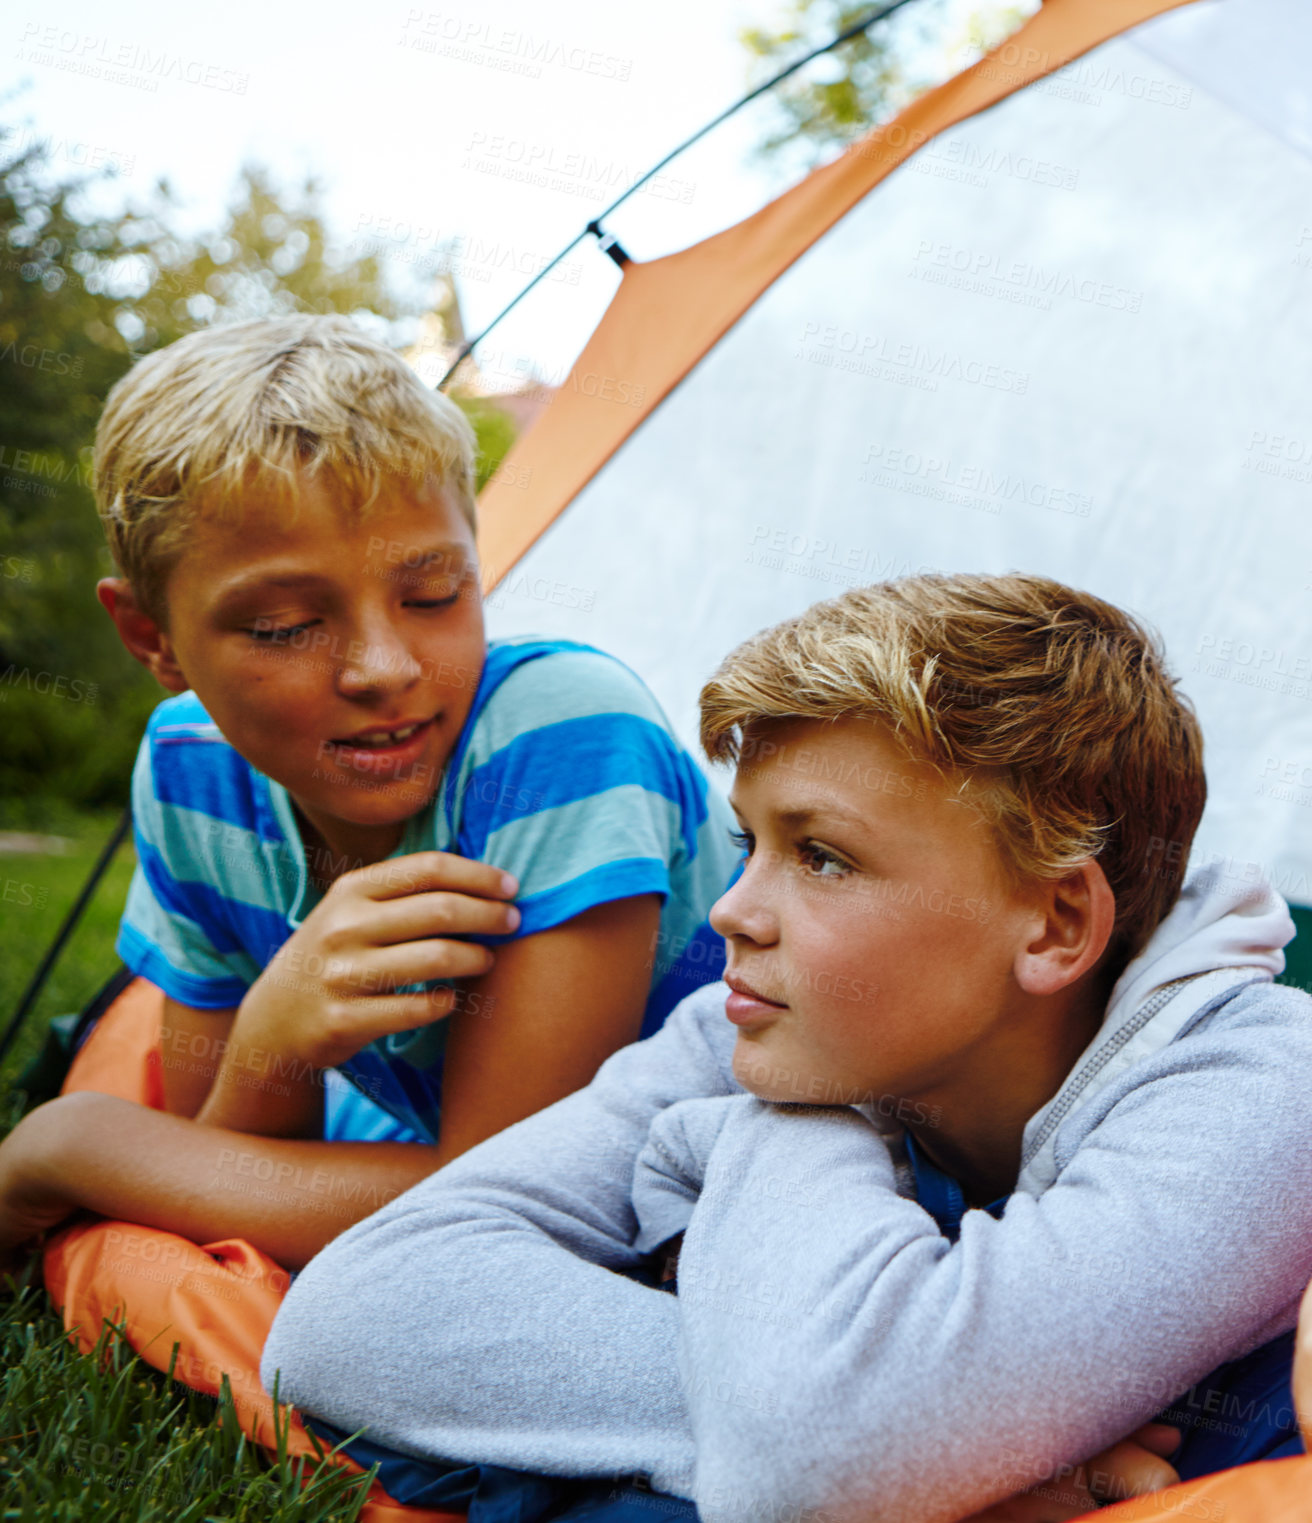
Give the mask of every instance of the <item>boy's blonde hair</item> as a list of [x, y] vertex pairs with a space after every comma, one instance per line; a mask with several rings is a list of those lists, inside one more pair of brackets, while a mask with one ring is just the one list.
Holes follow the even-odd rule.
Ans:
[[937, 766], [992, 825], [1013, 881], [1060, 878], [1084, 858], [1097, 857], [1116, 898], [1115, 954], [1127, 957], [1139, 951], [1179, 895], [1189, 847], [1206, 800], [1201, 731], [1190, 706], [1167, 671], [1159, 640], [1133, 617], [1100, 599], [1035, 574], [921, 575], [852, 590], [749, 639], [730, 654], [701, 692], [701, 740], [715, 760], [738, 760], [745, 728], [775, 720], [865, 718], [888, 726], [910, 753]]
[[297, 474], [328, 476], [364, 512], [390, 477], [414, 486], [430, 477], [450, 491], [473, 526], [475, 439], [469, 423], [455, 403], [424, 385], [395, 352], [368, 337], [355, 323], [342, 316], [297, 315], [223, 325], [198, 331], [140, 360], [112, 389], [98, 426], [95, 451], [95, 497], [112, 553], [144, 608], [162, 623], [166, 580], [199, 507], [235, 507], [253, 490], [289, 503]]

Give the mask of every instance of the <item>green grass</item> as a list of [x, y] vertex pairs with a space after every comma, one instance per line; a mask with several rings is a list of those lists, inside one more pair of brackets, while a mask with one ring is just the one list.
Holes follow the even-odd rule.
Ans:
[[[98, 1349], [84, 1356], [71, 1345], [41, 1286], [39, 1262], [33, 1256], [20, 1280], [0, 1287], [0, 1328], [4, 1373], [0, 1397], [0, 1519], [7, 1523], [184, 1523], [349, 1523], [358, 1516], [368, 1481], [328, 1464], [271, 1456], [242, 1437], [227, 1387], [217, 1402], [182, 1386], [137, 1358], [116, 1328], [101, 1328]], [[48, 825], [75, 843], [62, 855], [0, 855], [0, 1022], [6, 1025], [18, 999], [113, 828], [115, 815], [62, 815]], [[39, 1045], [50, 1017], [83, 1007], [118, 967], [113, 945], [133, 866], [131, 847], [123, 847], [18, 1040], [0, 1068], [0, 1131], [7, 1132], [20, 1115], [14, 1079]]]

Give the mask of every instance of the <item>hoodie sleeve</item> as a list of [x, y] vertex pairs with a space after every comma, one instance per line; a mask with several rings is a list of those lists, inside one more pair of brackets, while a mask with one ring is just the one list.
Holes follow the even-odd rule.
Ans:
[[[898, 1196], [888, 1145], [857, 1111], [743, 1102], [726, 1112], [679, 1257], [680, 1353], [696, 1455], [693, 1495], [704, 1523], [745, 1523], [764, 1516], [821, 1517], [828, 1523], [948, 1523], [1056, 1473], [1130, 1432], [1212, 1370], [1292, 1327], [1312, 1266], [1312, 1001], [1297, 991], [1266, 986], [1239, 994], [1202, 1028], [1135, 1067], [1064, 1124], [1057, 1181], [1041, 1196], [1013, 1195], [1001, 1220], [969, 1210], [954, 1246], [917, 1203]], [[754, 1398], [731, 1406], [717, 1395], [724, 1386]]]
[[685, 1230], [697, 1203], [710, 1153], [733, 1108], [753, 1102], [748, 1094], [686, 1100], [668, 1106], [656, 1116], [635, 1166], [632, 1198], [638, 1229], [634, 1247], [644, 1252], [652, 1251]]
[[640, 1263], [632, 1198], [633, 1167], [655, 1117], [677, 1100], [738, 1091], [730, 1072], [733, 1029], [723, 1018], [724, 987], [710, 984], [681, 1003], [658, 1033], [611, 1056], [589, 1086], [483, 1142], [336, 1239], [297, 1276], [275, 1320], [261, 1360], [261, 1378], [268, 1391], [280, 1371], [280, 1398], [349, 1431], [365, 1426], [374, 1440], [411, 1454], [561, 1475], [645, 1475], [657, 1490], [688, 1496], [693, 1452], [676, 1364], [677, 1300], [617, 1273]]

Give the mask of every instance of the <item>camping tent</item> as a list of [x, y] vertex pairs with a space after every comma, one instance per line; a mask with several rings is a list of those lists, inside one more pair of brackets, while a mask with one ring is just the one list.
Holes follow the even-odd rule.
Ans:
[[621, 656], [650, 682], [685, 740], [693, 744], [699, 683], [735, 642], [827, 594], [913, 569], [1037, 570], [1111, 598], [1156, 625], [1205, 729], [1211, 798], [1196, 851], [1237, 876], [1266, 872], [1292, 902], [1312, 905], [1312, 424], [1301, 384], [1312, 349], [1312, 93], [1297, 65], [1312, 55], [1312, 13], [1293, 0], [1198, 0], [1190, 6], [1050, 0], [1009, 42], [741, 225], [667, 259], [629, 265], [610, 308], [549, 409], [519, 443], [483, 504], [493, 634], [531, 629], [599, 644]]

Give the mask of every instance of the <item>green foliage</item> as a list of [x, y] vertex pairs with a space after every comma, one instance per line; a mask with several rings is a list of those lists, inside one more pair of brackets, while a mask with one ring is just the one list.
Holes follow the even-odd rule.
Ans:
[[474, 430], [478, 446], [478, 462], [476, 478], [476, 493], [481, 491], [515, 441], [516, 424], [509, 414], [484, 398], [453, 393], [452, 398], [464, 411]]
[[[1009, 34], [1035, 6], [1022, 0], [981, 0], [963, 22], [954, 19], [959, 0], [921, 0], [862, 32], [785, 82], [773, 92], [774, 122], [758, 150], [767, 157], [787, 150], [809, 163], [816, 163], [895, 113], [945, 73], [953, 72]], [[845, 0], [789, 0], [777, 26], [746, 28], [739, 37], [753, 58], [753, 78], [759, 83], [878, 9], [870, 0], [858, 5]], [[954, 61], [944, 69], [944, 57]]]
[[[42, 823], [54, 797], [83, 808], [124, 803], [135, 749], [147, 714], [163, 694], [121, 649], [94, 597], [95, 581], [113, 573], [90, 492], [90, 456], [95, 424], [108, 390], [137, 357], [207, 324], [295, 311], [349, 313], [383, 341], [396, 341], [419, 315], [419, 301], [394, 295], [376, 258], [334, 258], [320, 208], [320, 188], [310, 179], [295, 196], [281, 196], [264, 169], [247, 167], [220, 230], [200, 237], [178, 233], [179, 210], [166, 182], [156, 187], [149, 204], [108, 216], [86, 211], [85, 185], [62, 182], [52, 173], [39, 139], [6, 156], [0, 134], [0, 722], [8, 740], [0, 756], [0, 786], [12, 823]], [[494, 469], [514, 436], [508, 417], [482, 402], [470, 408], [485, 456], [481, 480]]]

